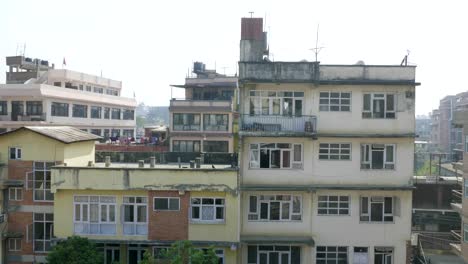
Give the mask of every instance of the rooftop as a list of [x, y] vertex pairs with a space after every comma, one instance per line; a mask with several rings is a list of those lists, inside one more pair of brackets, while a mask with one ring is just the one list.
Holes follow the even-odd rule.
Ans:
[[66, 126], [25, 126], [15, 130], [14, 130], [0, 134], [0, 137], [22, 130], [28, 130], [42, 135], [59, 141], [63, 143], [67, 144], [85, 141], [93, 141], [101, 139], [101, 137], [95, 135], [81, 130], [77, 128]]

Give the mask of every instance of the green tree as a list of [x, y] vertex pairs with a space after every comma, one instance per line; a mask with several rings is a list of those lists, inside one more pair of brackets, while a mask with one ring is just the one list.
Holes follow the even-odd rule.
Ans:
[[149, 251], [145, 251], [144, 257], [140, 264], [205, 264], [218, 264], [218, 258], [215, 253], [214, 249], [211, 247], [205, 250], [194, 248], [190, 241], [178, 241], [171, 245], [171, 247], [155, 259]]
[[57, 244], [47, 256], [47, 260], [49, 264], [65, 264], [63, 263], [72, 264], [103, 264], [103, 255], [97, 249], [95, 244], [87, 239], [82, 237], [76, 236], [72, 236], [66, 240]]

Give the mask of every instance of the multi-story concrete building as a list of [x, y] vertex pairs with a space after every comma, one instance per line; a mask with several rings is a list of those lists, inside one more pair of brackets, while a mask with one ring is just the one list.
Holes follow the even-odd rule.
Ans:
[[240, 108], [239, 140], [240, 150], [241, 225], [242, 263], [409, 263], [408, 249], [410, 244], [413, 164], [415, 125], [415, 66], [363, 65], [322, 65], [318, 62], [272, 62], [265, 56], [268, 52], [261, 18], [242, 18], [239, 70]]
[[86, 166], [90, 160], [94, 160], [94, 143], [100, 138], [72, 127], [35, 127], [24, 127], [0, 135], [0, 166], [1, 206], [4, 223], [1, 230], [0, 251], [0, 263], [46, 263], [45, 256], [51, 248], [51, 241], [53, 236], [54, 210], [54, 196], [51, 190], [51, 167], [57, 164], [66, 164], [70, 166]]
[[185, 99], [180, 99], [172, 98], [170, 104], [170, 141], [171, 151], [178, 152], [234, 152], [233, 119], [235, 92], [237, 85], [237, 77], [218, 73], [214, 70], [205, 69], [205, 64], [199, 62], [195, 62], [193, 72], [197, 77], [187, 77], [184, 85], [171, 85], [174, 87], [185, 89]]
[[121, 97], [122, 82], [64, 69], [55, 69], [46, 61], [19, 56], [5, 58], [10, 70], [6, 74], [6, 84], [0, 84], [0, 133], [24, 126], [45, 125], [72, 126], [106, 138], [124, 136], [134, 136], [136, 124], [135, 115], [136, 101], [132, 98]]
[[418, 137], [417, 140], [420, 141], [430, 142], [431, 132], [431, 119], [428, 117], [424, 115], [422, 116], [417, 116], [416, 119], [416, 133]]
[[438, 109], [434, 109], [431, 114], [430, 117], [431, 132], [430, 137], [430, 148], [437, 149], [439, 149], [440, 140], [439, 136], [440, 122], [439, 123], [440, 117], [440, 112]]

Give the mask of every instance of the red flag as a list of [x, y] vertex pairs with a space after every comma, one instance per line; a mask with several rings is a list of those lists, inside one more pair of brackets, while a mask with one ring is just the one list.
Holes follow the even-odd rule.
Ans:
[[66, 65], [66, 61], [64, 56], [63, 61], [63, 65]]

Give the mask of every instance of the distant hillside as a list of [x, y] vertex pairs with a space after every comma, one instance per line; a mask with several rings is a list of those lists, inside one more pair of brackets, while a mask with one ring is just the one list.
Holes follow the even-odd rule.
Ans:
[[142, 103], [137, 106], [136, 112], [137, 118], [137, 126], [140, 127], [151, 125], [169, 125], [169, 110], [168, 106], [147, 106]]

